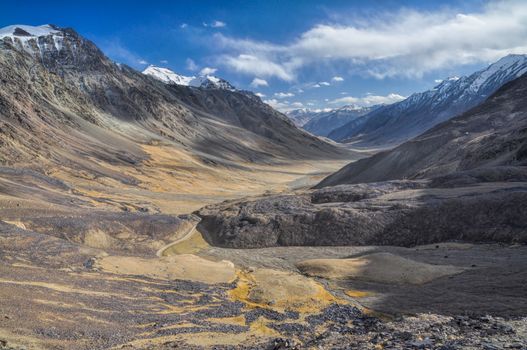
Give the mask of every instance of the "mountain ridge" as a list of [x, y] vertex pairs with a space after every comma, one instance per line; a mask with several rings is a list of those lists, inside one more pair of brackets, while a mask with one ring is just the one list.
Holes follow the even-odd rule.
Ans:
[[424, 92], [413, 94], [404, 100], [374, 111], [366, 116], [361, 123], [351, 122], [332, 132], [327, 136], [337, 141], [344, 142], [351, 142], [356, 145], [366, 146], [397, 145], [421, 133], [437, 124], [464, 112], [484, 101], [491, 94], [504, 84], [518, 77], [527, 71], [527, 55], [508, 55], [487, 67], [467, 76], [444, 80], [432, 89]]

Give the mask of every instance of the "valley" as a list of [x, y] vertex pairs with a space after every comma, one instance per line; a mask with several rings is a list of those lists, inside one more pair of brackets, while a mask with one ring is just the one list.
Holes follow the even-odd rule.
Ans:
[[527, 345], [527, 127], [525, 55], [511, 55], [467, 77], [442, 81], [436, 88], [389, 105], [343, 106], [326, 114], [318, 111], [309, 122], [301, 112], [295, 113], [296, 124], [311, 125], [304, 130], [253, 92], [239, 89], [210, 70], [189, 77], [151, 64], [142, 72], [110, 60], [96, 45], [69, 27], [14, 25], [0, 29], [0, 350], [122, 349], [524, 349]]

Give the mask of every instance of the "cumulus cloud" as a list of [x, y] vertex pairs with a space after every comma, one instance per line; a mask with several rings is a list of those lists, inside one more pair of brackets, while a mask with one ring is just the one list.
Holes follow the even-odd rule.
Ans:
[[391, 93], [385, 96], [382, 96], [370, 94], [362, 97], [357, 97], [349, 96], [336, 99], [330, 102], [332, 104], [337, 104], [341, 105], [346, 104], [356, 104], [362, 106], [371, 106], [381, 104], [391, 104], [402, 100], [406, 98], [406, 97], [400, 95], [395, 93]]
[[325, 81], [318, 83], [322, 86], [328, 86], [332, 85], [328, 82]]
[[331, 81], [340, 82], [344, 81], [344, 78], [339, 76], [335, 76], [331, 79], [333, 80]]
[[262, 93], [257, 92], [256, 94], [255, 92], [255, 95], [261, 98], [267, 97], [266, 96], [266, 95]]
[[263, 86], [268, 86], [268, 82], [266, 80], [258, 78], [254, 78], [250, 85], [251, 87], [256, 88]]
[[369, 18], [364, 17], [346, 24], [319, 24], [304, 32], [291, 42], [284, 45], [220, 36], [219, 41], [226, 51], [225, 60], [227, 66], [242, 73], [269, 77], [273, 76], [283, 80], [289, 81], [295, 78], [300, 68], [315, 64], [341, 62], [348, 64], [351, 72], [365, 74], [381, 79], [394, 76], [417, 77], [431, 71], [465, 64], [489, 62], [494, 61], [510, 53], [527, 53], [527, 2], [518, 0], [486, 2], [480, 10], [469, 13], [454, 12], [450, 7], [433, 12], [420, 12], [413, 10], [403, 9], [395, 13], [378, 14]]
[[272, 107], [282, 112], [286, 112], [295, 109], [302, 108], [304, 107], [303, 103], [298, 101], [292, 102], [282, 100], [274, 99], [263, 100], [264, 103], [268, 104]]
[[216, 68], [206, 67], [204, 67], [200, 72], [199, 74], [202, 76], [210, 75], [214, 74], [217, 70]]
[[281, 92], [277, 92], [279, 93], [274, 93], [274, 96], [278, 98], [286, 98], [295, 96], [294, 94], [289, 92], [287, 93]]
[[236, 71], [242, 73], [267, 77], [277, 77], [283, 80], [288, 81], [293, 80], [293, 74], [289, 72], [287, 68], [264, 57], [259, 57], [248, 54], [241, 54], [237, 56], [225, 56], [223, 62], [227, 66]]

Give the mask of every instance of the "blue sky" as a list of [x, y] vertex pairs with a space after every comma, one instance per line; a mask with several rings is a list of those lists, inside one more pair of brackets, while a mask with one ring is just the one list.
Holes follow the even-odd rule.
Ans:
[[508, 53], [527, 53], [527, 7], [524, 1], [485, 1], [481, 0], [453, 1], [278, 1], [154, 1], [38, 1], [4, 2], [0, 16], [0, 27], [15, 24], [37, 25], [51, 23], [63, 27], [73, 27], [82, 35], [93, 41], [111, 58], [140, 70], [151, 64], [169, 68], [183, 75], [194, 75], [206, 68], [240, 88], [258, 92], [271, 104], [283, 110], [299, 107], [322, 108], [354, 103], [365, 105], [396, 101], [404, 96], [433, 87], [438, 79], [454, 75], [468, 74], [487, 65]]

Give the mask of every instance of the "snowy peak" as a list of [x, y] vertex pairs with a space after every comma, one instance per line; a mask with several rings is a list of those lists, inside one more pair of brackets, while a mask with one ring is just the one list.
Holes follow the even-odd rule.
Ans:
[[54, 49], [58, 51], [62, 49], [63, 46], [64, 34], [57, 26], [47, 24], [49, 25], [34, 26], [26, 25], [11, 25], [0, 29], [0, 40], [8, 41], [17, 47], [27, 52], [32, 53], [41, 52], [45, 50], [49, 51]]
[[227, 81], [221, 78], [215, 76], [209, 75], [205, 75], [207, 76], [202, 76], [195, 78], [190, 82], [190, 86], [198, 87], [208, 89], [218, 89], [223, 90], [236, 91], [236, 88]]
[[354, 104], [349, 104], [351, 105], [346, 105], [342, 107], [338, 108], [332, 111], [352, 112], [356, 111], [360, 111], [364, 110], [369, 109], [369, 107], [365, 107]]
[[55, 34], [59, 34], [60, 32], [56, 26], [47, 24], [47, 25], [36, 26], [22, 25], [11, 25], [0, 29], [0, 40], [6, 37], [17, 38], [25, 38], [46, 36]]
[[61, 75], [66, 74], [93, 71], [105, 71], [112, 63], [92, 42], [82, 37], [71, 28], [62, 28], [52, 25], [31, 26], [27, 25], [12, 25], [0, 29], [0, 42], [3, 48], [9, 50], [13, 49], [27, 53], [42, 64], [49, 70]]
[[489, 93], [489, 88], [495, 90], [504, 83], [519, 77], [527, 72], [527, 55], [510, 54], [502, 58], [488, 67], [471, 75], [472, 81], [469, 88], [471, 92]]
[[207, 89], [219, 89], [223, 90], [236, 91], [236, 89], [227, 81], [223, 79], [210, 75], [196, 77], [194, 76], [184, 76], [176, 73], [169, 69], [150, 65], [141, 73], [151, 76], [156, 79], [161, 81], [166, 84], [172, 84], [202, 88]]
[[161, 81], [166, 84], [174, 84], [188, 86], [191, 81], [196, 78], [193, 76], [189, 77], [178, 74], [169, 69], [155, 66], [151, 65], [145, 69], [142, 73], [153, 77], [156, 79]]

